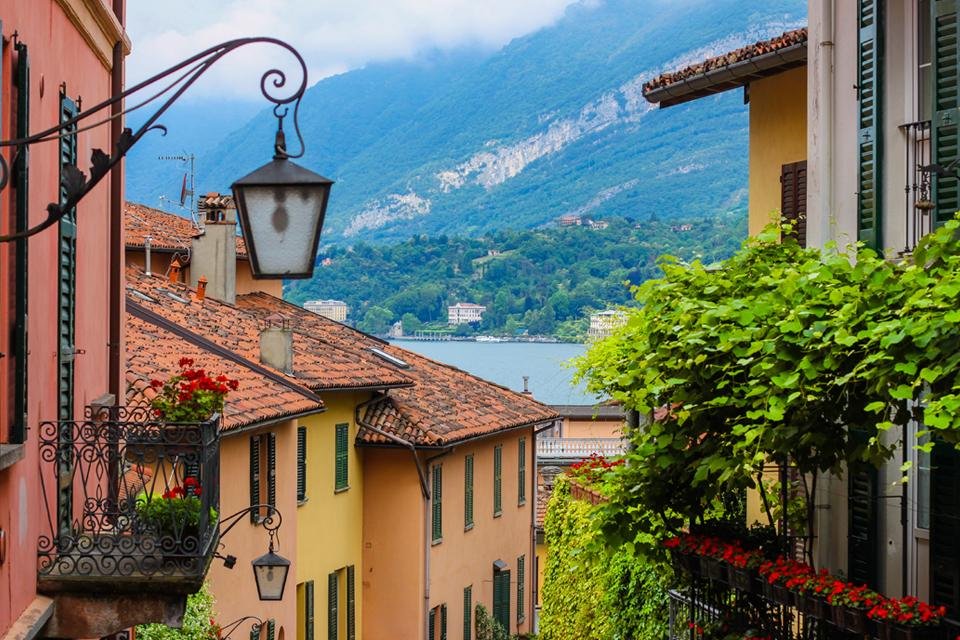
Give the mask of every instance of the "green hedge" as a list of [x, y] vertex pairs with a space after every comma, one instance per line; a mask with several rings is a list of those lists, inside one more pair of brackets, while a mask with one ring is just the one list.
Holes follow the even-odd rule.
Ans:
[[588, 502], [571, 498], [568, 478], [559, 477], [550, 501], [545, 522], [545, 533], [548, 550], [542, 595], [540, 627], [542, 640], [660, 640], [667, 635], [668, 612], [666, 588], [673, 576], [670, 567], [656, 560], [638, 557], [627, 544], [611, 551], [604, 546], [598, 520], [594, 516], [595, 507]]

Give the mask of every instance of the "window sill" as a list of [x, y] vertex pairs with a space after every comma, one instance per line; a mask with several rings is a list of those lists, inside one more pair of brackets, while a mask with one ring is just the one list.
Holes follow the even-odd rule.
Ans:
[[442, 538], [433, 540], [432, 539], [431, 546], [436, 546], [442, 543], [443, 541], [443, 539]]
[[498, 518], [502, 516], [502, 511], [495, 511], [493, 515], [494, 518]]
[[302, 499], [298, 499], [297, 504], [298, 507], [304, 506], [308, 501], [309, 503], [309, 499], [310, 498], [306, 497]]
[[523, 507], [527, 504], [525, 499], [523, 500], [518, 502], [517, 506], [519, 507]]
[[340, 488], [336, 488], [334, 491], [335, 494], [338, 494], [343, 493], [349, 491], [350, 487], [350, 486]]
[[464, 530], [465, 532], [473, 530], [475, 525], [474, 523], [469, 523], [471, 524], [465, 525]]
[[25, 444], [0, 444], [0, 471], [10, 467], [17, 462], [23, 459], [25, 454]]

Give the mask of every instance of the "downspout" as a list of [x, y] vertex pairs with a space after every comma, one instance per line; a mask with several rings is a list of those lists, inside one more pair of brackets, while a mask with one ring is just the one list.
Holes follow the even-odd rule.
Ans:
[[[124, 401], [121, 392], [121, 378], [122, 356], [121, 349], [123, 253], [123, 162], [117, 164], [111, 169], [110, 184], [110, 192], [109, 253], [110, 257], [109, 290], [109, 316], [108, 359], [109, 392], [114, 395], [115, 401], [118, 405]], [[111, 92], [114, 97], [122, 93], [124, 84], [124, 53], [122, 38], [113, 45], [111, 76]], [[123, 101], [118, 101], [111, 106], [111, 148], [117, 148], [123, 130]], [[125, 25], [125, 0], [113, 0], [113, 11], [121, 25]]]

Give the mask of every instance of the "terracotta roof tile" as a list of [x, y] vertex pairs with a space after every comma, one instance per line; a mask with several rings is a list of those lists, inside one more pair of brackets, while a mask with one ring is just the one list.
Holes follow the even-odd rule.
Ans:
[[[340, 347], [368, 351], [375, 348], [407, 363], [408, 368], [396, 369], [415, 382], [411, 387], [390, 390], [383, 400], [368, 407], [364, 419], [377, 428], [420, 446], [438, 446], [477, 436], [557, 419], [558, 413], [529, 396], [490, 382], [458, 369], [395, 346], [339, 323], [263, 293], [254, 293], [238, 297], [238, 306], [263, 316], [277, 312], [294, 319], [293, 326], [298, 333], [307, 334]], [[392, 440], [369, 429], [361, 429], [358, 439], [367, 443], [390, 444]]]
[[664, 73], [646, 82], [643, 86], [644, 95], [695, 77], [704, 75], [743, 62], [751, 60], [798, 45], [805, 44], [807, 40], [807, 27], [785, 32], [776, 37], [760, 41], [752, 44], [702, 61], [672, 72]]
[[229, 430], [265, 421], [323, 409], [323, 403], [309, 399], [296, 391], [236, 362], [224, 358], [147, 321], [127, 314], [126, 327], [126, 398], [128, 406], [148, 403], [156, 394], [149, 384], [152, 379], [166, 380], [179, 372], [178, 360], [183, 357], [192, 358], [210, 372], [225, 375], [239, 381], [239, 388], [226, 396], [222, 429]]
[[[193, 291], [184, 285], [170, 282], [162, 278], [148, 276], [138, 267], [127, 267], [127, 300], [255, 363], [260, 363], [260, 333], [266, 323], [255, 315], [231, 305], [208, 298], [197, 300]], [[331, 344], [321, 338], [296, 332], [293, 343], [293, 373], [276, 372], [293, 382], [314, 391], [339, 389], [380, 388], [411, 383], [411, 379], [399, 370], [369, 353]]]
[[[180, 216], [140, 204], [127, 202], [124, 211], [126, 246], [132, 248], [144, 248], [147, 235], [151, 236], [151, 248], [161, 250], [171, 250], [190, 249], [191, 239], [199, 233], [198, 228], [189, 220]], [[237, 257], [246, 258], [247, 252], [243, 238], [237, 236]]]

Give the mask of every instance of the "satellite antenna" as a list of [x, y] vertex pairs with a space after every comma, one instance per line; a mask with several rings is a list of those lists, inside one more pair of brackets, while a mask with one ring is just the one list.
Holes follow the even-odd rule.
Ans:
[[[161, 201], [165, 201], [175, 205], [184, 210], [188, 211], [195, 228], [202, 229], [196, 207], [195, 174], [195, 158], [194, 154], [188, 154], [184, 153], [179, 155], [167, 155], [158, 157], [159, 160], [170, 160], [185, 163], [189, 163], [189, 184], [186, 172], [183, 177], [179, 201], [170, 198], [162, 195], [160, 197]], [[189, 206], [186, 205], [188, 199], [189, 201]]]

